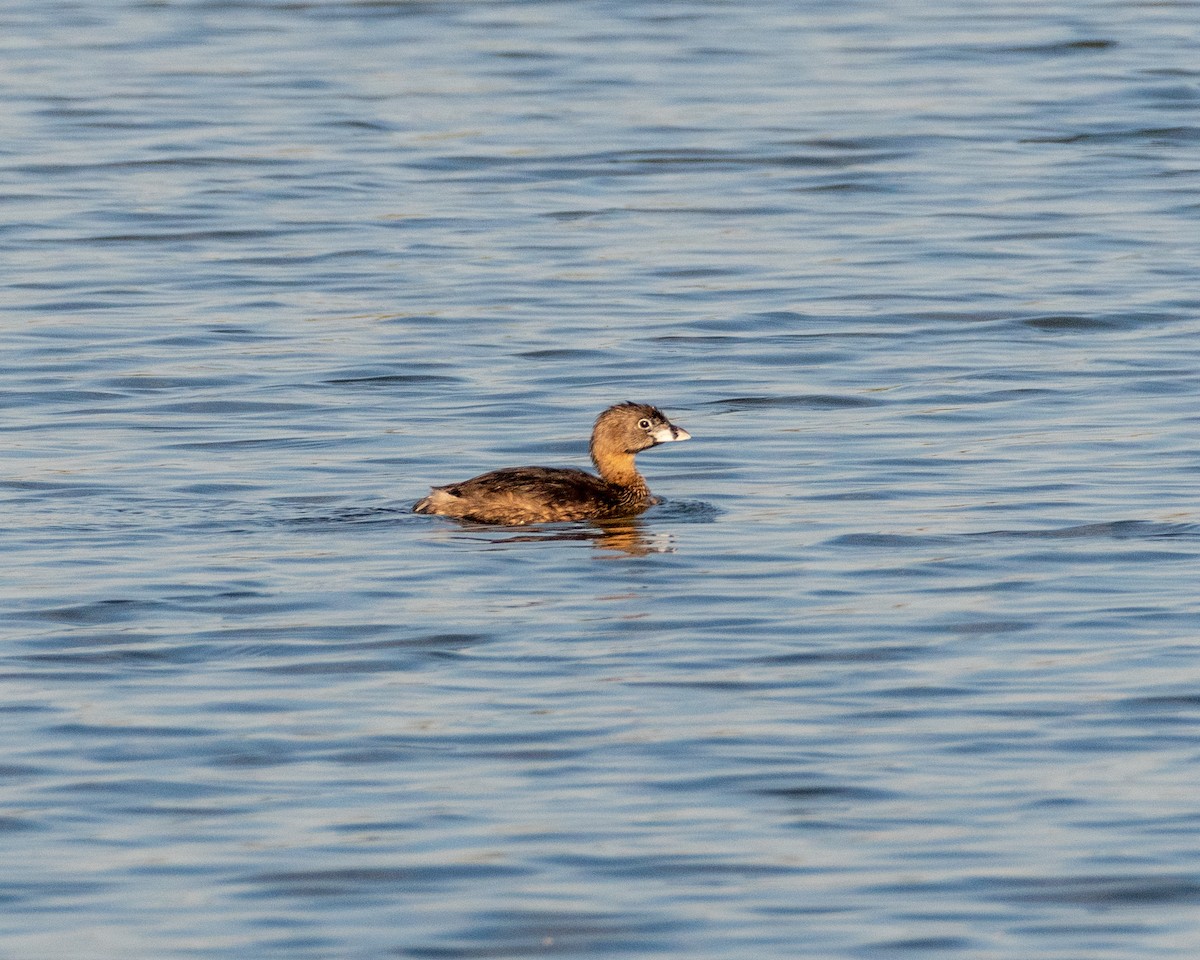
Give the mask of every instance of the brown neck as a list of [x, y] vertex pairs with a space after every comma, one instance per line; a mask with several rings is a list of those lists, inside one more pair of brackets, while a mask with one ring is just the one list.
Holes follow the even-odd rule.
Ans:
[[602, 478], [611, 484], [625, 488], [641, 497], [648, 496], [648, 488], [643, 478], [636, 469], [634, 454], [608, 448], [601, 444], [594, 444], [591, 453], [593, 462]]
[[620, 486], [634, 488], [642, 488], [646, 486], [643, 478], [636, 469], [634, 456], [629, 454], [622, 455], [596, 460], [596, 466], [602, 478], [609, 482]]

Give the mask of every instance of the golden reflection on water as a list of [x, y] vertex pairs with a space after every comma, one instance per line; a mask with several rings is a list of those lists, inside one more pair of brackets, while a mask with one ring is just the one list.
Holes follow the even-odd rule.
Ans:
[[[648, 529], [645, 523], [637, 517], [624, 519], [564, 525], [548, 525], [525, 529], [521, 533], [494, 538], [471, 534], [464, 535], [464, 539], [485, 540], [494, 545], [506, 545], [544, 542], [589, 541], [598, 549], [617, 552], [630, 556], [640, 556], [675, 552], [674, 538], [665, 532]], [[480, 531], [499, 531], [513, 528], [468, 524]]]

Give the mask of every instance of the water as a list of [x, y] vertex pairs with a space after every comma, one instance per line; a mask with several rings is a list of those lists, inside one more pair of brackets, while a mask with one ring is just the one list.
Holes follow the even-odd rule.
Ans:
[[[1194, 3], [633, 3], [14, 3], [0, 9], [0, 249], [4, 258], [0, 829], [4, 848], [0, 955], [17, 958], [918, 957], [1091, 960], [1194, 956], [1200, 945], [1200, 569], [1197, 250], [1200, 17]], [[585, 464], [587, 431], [601, 407], [626, 398], [656, 403], [696, 437], [639, 460], [662, 504], [631, 524], [494, 530], [409, 513], [428, 487], [506, 464]]]

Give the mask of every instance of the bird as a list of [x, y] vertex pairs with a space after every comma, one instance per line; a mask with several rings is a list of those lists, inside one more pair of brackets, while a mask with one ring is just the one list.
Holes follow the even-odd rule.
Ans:
[[675, 425], [655, 406], [627, 401], [610, 406], [596, 418], [588, 451], [599, 476], [579, 469], [535, 466], [505, 468], [485, 473], [461, 482], [433, 487], [430, 493], [413, 506], [414, 513], [440, 515], [479, 523], [515, 526], [546, 522], [600, 520], [638, 515], [656, 501], [635, 465], [636, 454], [664, 443], [691, 440], [689, 432]]

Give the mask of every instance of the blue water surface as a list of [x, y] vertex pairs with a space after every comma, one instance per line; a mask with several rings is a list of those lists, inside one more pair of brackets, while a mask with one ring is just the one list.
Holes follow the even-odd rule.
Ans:
[[[1114, 960], [1195, 956], [1200, 947], [1200, 234], [1200, 18], [1195, 3], [863, 0], [849, 3], [414, 2], [12, 2], [0, 7], [0, 716], [0, 956], [16, 958], [483, 958]], [[661, 503], [633, 522], [504, 529], [411, 514], [427, 487], [522, 462], [586, 466], [589, 425], [602, 407], [625, 398], [657, 404], [695, 436], [638, 460]]]

